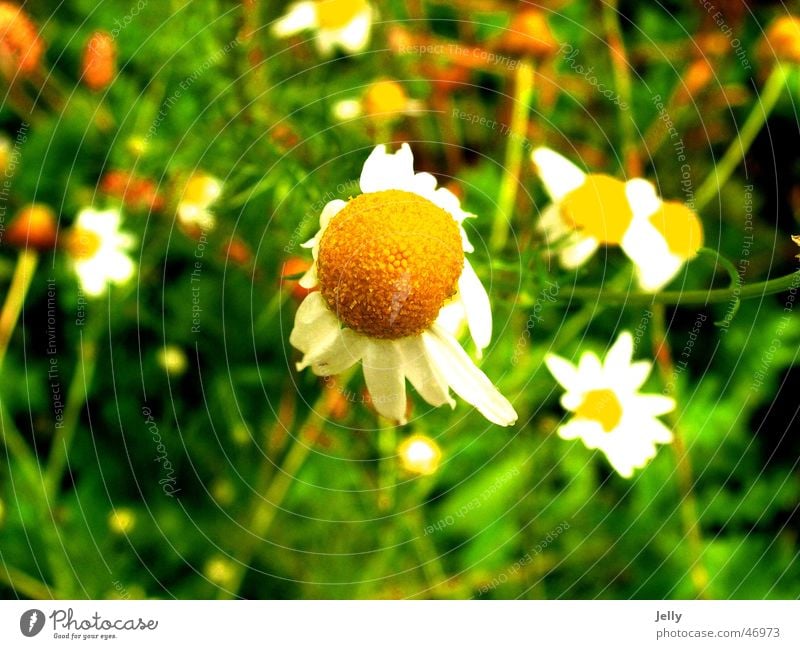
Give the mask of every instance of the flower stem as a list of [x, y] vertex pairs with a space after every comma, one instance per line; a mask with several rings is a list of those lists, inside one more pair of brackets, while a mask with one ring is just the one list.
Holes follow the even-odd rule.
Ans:
[[636, 130], [632, 112], [632, 91], [631, 68], [625, 47], [619, 20], [619, 12], [617, 6], [617, 0], [606, 0], [602, 4], [603, 21], [615, 82], [615, 88], [622, 104], [627, 107], [628, 111], [618, 110], [620, 128], [623, 141], [623, 157], [626, 174], [631, 177], [637, 177], [643, 175], [643, 167], [635, 141]]
[[[690, 459], [676, 415], [674, 411], [666, 416], [673, 432], [673, 441], [671, 445], [675, 455], [677, 482], [680, 498], [679, 509], [690, 559], [689, 574], [698, 598], [706, 598], [709, 579], [708, 572], [703, 562], [703, 543], [701, 525], [697, 511], [697, 503], [693, 489], [694, 481]], [[665, 308], [663, 304], [658, 304], [653, 307], [653, 348], [656, 361], [667, 395], [674, 393], [674, 366], [665, 326]]]
[[38, 261], [38, 255], [34, 250], [25, 249], [20, 251], [14, 272], [5, 302], [0, 313], [0, 366], [1, 368], [12, 335], [15, 328], [34, 275]]
[[524, 150], [528, 145], [527, 133], [531, 99], [533, 94], [535, 73], [532, 62], [522, 60], [517, 69], [515, 79], [515, 88], [510, 129], [506, 150], [503, 175], [493, 225], [490, 243], [491, 250], [496, 251], [502, 249], [507, 241], [509, 229], [519, 184]]
[[[312, 407], [308, 415], [296, 434], [292, 436], [291, 445], [276, 473], [263, 495], [257, 494], [247, 532], [233, 567], [233, 572], [228, 588], [218, 590], [217, 599], [230, 599], [236, 597], [241, 587], [258, 544], [263, 542], [274, 520], [298, 473], [313, 450], [315, 433], [320, 424], [324, 423], [332, 402], [328, 395], [323, 391]], [[341, 385], [345, 387], [353, 371], [341, 377]]]
[[756, 298], [783, 292], [800, 285], [800, 269], [790, 274], [770, 280], [730, 288], [682, 291], [667, 291], [656, 293], [612, 291], [605, 291], [592, 288], [573, 287], [570, 291], [565, 290], [556, 299], [565, 300], [576, 299], [601, 302], [605, 304], [619, 304], [632, 306], [646, 304], [679, 305], [704, 305], [729, 301]]
[[46, 492], [50, 501], [55, 501], [68, 460], [69, 452], [74, 439], [82, 409], [86, 402], [89, 388], [92, 382], [97, 362], [97, 341], [101, 328], [99, 323], [103, 320], [94, 320], [94, 326], [90, 326], [85, 337], [80, 331], [79, 356], [79, 366], [75, 371], [69, 386], [61, 427], [56, 427], [53, 443], [44, 476]]
[[20, 570], [8, 565], [4, 561], [0, 570], [0, 582], [4, 583], [13, 590], [16, 595], [38, 600], [59, 599], [53, 588], [43, 583]]
[[713, 171], [704, 181], [698, 189], [694, 198], [694, 209], [699, 212], [704, 206], [718, 194], [740, 162], [744, 158], [758, 133], [766, 122], [786, 86], [786, 70], [778, 63], [773, 69], [756, 103], [741, 129], [738, 137], [729, 147]]

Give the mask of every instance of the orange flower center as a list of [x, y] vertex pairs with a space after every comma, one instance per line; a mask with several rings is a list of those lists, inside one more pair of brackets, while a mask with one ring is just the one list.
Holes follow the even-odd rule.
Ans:
[[374, 83], [368, 88], [363, 100], [364, 110], [367, 115], [396, 114], [405, 110], [408, 100], [407, 96], [401, 84], [395, 81], [386, 80]]
[[695, 256], [698, 250], [703, 244], [703, 233], [702, 224], [694, 212], [682, 203], [671, 201], [663, 203], [660, 209], [650, 216], [650, 222], [659, 231], [666, 241], [669, 249], [673, 254], [683, 259], [689, 259]]
[[561, 203], [561, 214], [566, 223], [605, 244], [620, 245], [633, 217], [633, 214], [625, 192], [625, 183], [619, 180], [603, 174], [589, 174], [582, 185], [565, 196]]
[[600, 424], [606, 432], [610, 432], [617, 427], [622, 418], [623, 410], [621, 405], [614, 391], [610, 389], [596, 389], [586, 393], [583, 401], [575, 413], [578, 418], [591, 420]]
[[320, 28], [327, 29], [339, 29], [344, 27], [350, 23], [353, 19], [367, 7], [367, 0], [317, 0], [316, 5], [316, 11], [318, 24]]
[[332, 219], [321, 239], [317, 261], [320, 291], [330, 307], [347, 327], [374, 338], [393, 339], [419, 334], [433, 323], [445, 302], [455, 294], [464, 263], [462, 240], [457, 223], [448, 212], [416, 194], [398, 190], [387, 190], [361, 195], [351, 200], [343, 210]]
[[100, 235], [93, 231], [75, 226], [67, 236], [67, 248], [71, 256], [78, 260], [84, 260], [92, 258], [100, 249], [102, 242]]

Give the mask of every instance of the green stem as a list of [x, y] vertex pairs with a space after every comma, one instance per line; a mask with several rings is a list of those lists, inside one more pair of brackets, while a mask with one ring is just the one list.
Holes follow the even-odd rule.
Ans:
[[[680, 499], [679, 506], [680, 514], [690, 560], [689, 575], [698, 598], [707, 597], [709, 578], [708, 572], [703, 562], [703, 543], [701, 523], [698, 515], [696, 498], [693, 490], [694, 482], [690, 458], [675, 410], [666, 416], [673, 433], [673, 441], [671, 445], [675, 458], [677, 483]], [[666, 393], [671, 396], [675, 396], [675, 371], [665, 325], [665, 308], [662, 303], [653, 306], [653, 340], [654, 354]]]
[[51, 502], [55, 502], [67, 463], [69, 454], [76, 432], [81, 412], [86, 402], [89, 388], [92, 382], [97, 362], [97, 341], [100, 331], [99, 323], [105, 319], [97, 319], [94, 326], [90, 326], [85, 337], [80, 332], [79, 357], [79, 365], [76, 369], [69, 386], [61, 427], [56, 426], [54, 439], [44, 476], [46, 491]]
[[[323, 392], [312, 407], [307, 417], [297, 433], [293, 436], [290, 448], [263, 496], [257, 494], [246, 536], [241, 545], [241, 549], [233, 566], [233, 574], [228, 588], [218, 590], [217, 599], [230, 599], [237, 596], [258, 544], [262, 543], [282, 505], [298, 473], [313, 450], [312, 431], [324, 422], [330, 405], [330, 398]], [[341, 376], [341, 385], [346, 386], [353, 372]]]
[[5, 302], [0, 313], [0, 367], [2, 366], [11, 338], [23, 306], [38, 263], [38, 255], [34, 250], [25, 249], [20, 251], [12, 279]]
[[3, 582], [13, 590], [15, 594], [23, 596], [30, 599], [42, 600], [59, 599], [53, 588], [45, 584], [25, 573], [15, 568], [4, 564], [0, 570], [0, 582]]
[[783, 292], [800, 285], [800, 270], [793, 273], [770, 280], [731, 288], [682, 291], [667, 291], [656, 293], [609, 291], [579, 287], [562, 291], [557, 298], [563, 301], [575, 299], [601, 302], [605, 304], [641, 305], [646, 304], [681, 305], [704, 305], [729, 301], [762, 297]]
[[378, 443], [380, 459], [379, 468], [378, 507], [380, 511], [388, 511], [393, 508], [395, 499], [395, 491], [397, 478], [396, 473], [397, 431], [396, 426], [381, 421], [378, 433]]
[[606, 0], [602, 4], [603, 23], [609, 48], [616, 89], [621, 103], [628, 107], [628, 111], [622, 110], [618, 111], [620, 129], [623, 141], [623, 155], [626, 174], [632, 177], [642, 176], [642, 166], [635, 143], [636, 130], [632, 112], [632, 90], [631, 69], [624, 44], [617, 5], [617, 0]]
[[778, 63], [773, 69], [756, 103], [740, 131], [738, 137], [729, 147], [713, 171], [704, 181], [698, 189], [694, 198], [694, 209], [699, 212], [705, 205], [717, 195], [746, 154], [758, 133], [766, 122], [786, 85], [786, 70]]
[[516, 70], [514, 100], [509, 134], [504, 165], [504, 173], [499, 194], [497, 207], [494, 218], [490, 244], [491, 250], [496, 251], [502, 249], [507, 241], [509, 229], [520, 179], [524, 150], [529, 143], [527, 137], [528, 121], [535, 77], [533, 64], [523, 59]]

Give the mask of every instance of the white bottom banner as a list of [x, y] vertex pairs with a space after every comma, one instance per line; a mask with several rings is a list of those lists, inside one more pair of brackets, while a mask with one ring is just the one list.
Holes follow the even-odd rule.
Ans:
[[235, 647], [335, 647], [385, 649], [416, 647], [477, 648], [505, 646], [537, 647], [546, 642], [569, 647], [665, 647], [669, 646], [724, 647], [800, 647], [800, 603], [793, 601], [426, 601], [145, 601], [0, 601], [0, 648], [49, 646], [184, 647], [196, 643], [203, 647], [235, 643]]

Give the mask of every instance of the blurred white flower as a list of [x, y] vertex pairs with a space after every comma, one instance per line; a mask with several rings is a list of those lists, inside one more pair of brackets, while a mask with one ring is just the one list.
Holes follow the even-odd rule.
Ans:
[[209, 209], [222, 193], [223, 185], [221, 181], [207, 173], [198, 171], [193, 173], [187, 181], [177, 207], [177, 214], [179, 222], [184, 226], [190, 227], [195, 226], [207, 231], [212, 230], [216, 225], [216, 217]]
[[368, 0], [304, 0], [290, 5], [286, 14], [273, 23], [271, 30], [274, 35], [281, 38], [288, 37], [303, 31], [312, 29], [317, 31], [315, 42], [318, 51], [323, 55], [328, 56], [332, 54], [337, 46], [351, 54], [363, 51], [368, 44], [373, 18], [373, 10]]
[[398, 447], [398, 455], [404, 469], [410, 473], [422, 475], [432, 475], [439, 467], [442, 455], [441, 449], [435, 441], [427, 436], [420, 434], [416, 434], [404, 440]]
[[596, 251], [600, 245], [619, 246], [635, 264], [640, 285], [646, 291], [658, 291], [673, 278], [684, 263], [695, 256], [703, 241], [702, 225], [696, 215], [683, 203], [662, 201], [652, 183], [639, 177], [625, 182], [604, 174], [588, 174], [559, 154], [547, 148], [538, 148], [532, 152], [532, 161], [553, 203], [543, 211], [537, 226], [551, 244], [559, 243], [559, 262], [565, 268], [572, 269], [583, 265]]
[[546, 357], [546, 365], [551, 373], [566, 391], [561, 398], [562, 407], [575, 414], [569, 421], [559, 427], [559, 436], [566, 440], [581, 439], [588, 448], [601, 450], [615, 470], [626, 479], [632, 477], [635, 469], [644, 467], [656, 454], [656, 444], [670, 443], [673, 438], [672, 432], [657, 417], [673, 411], [676, 405], [672, 398], [655, 394], [641, 394], [639, 390], [649, 375], [653, 364], [647, 361], [632, 362], [633, 338], [629, 332], [623, 332], [608, 352], [603, 362], [592, 352], [583, 352], [577, 366], [558, 356], [551, 354]]
[[67, 249], [84, 292], [93, 297], [101, 296], [106, 290], [109, 283], [120, 285], [125, 284], [133, 277], [135, 266], [127, 252], [136, 244], [134, 239], [130, 234], [118, 231], [122, 216], [118, 210], [97, 211], [88, 207], [79, 213], [75, 223], [67, 235]]
[[378, 146], [365, 162], [360, 179], [362, 194], [348, 201], [333, 200], [324, 207], [320, 218], [321, 230], [304, 246], [312, 248], [314, 264], [299, 282], [304, 288], [320, 287], [306, 297], [298, 310], [289, 342], [305, 354], [297, 369], [311, 367], [315, 375], [337, 375], [361, 360], [372, 403], [380, 414], [399, 422], [406, 422], [406, 377], [430, 405], [455, 405], [448, 388], [476, 407], [491, 422], [510, 426], [518, 418], [512, 406], [475, 365], [455, 338], [454, 329], [465, 320], [479, 353], [490, 343], [492, 318], [488, 296], [464, 254], [473, 250], [461, 224], [467, 216], [454, 193], [438, 186], [432, 174], [414, 172], [412, 151], [406, 143], [398, 151], [389, 155], [384, 145]]
[[393, 119], [403, 115], [411, 115], [418, 114], [423, 108], [422, 102], [410, 98], [401, 84], [393, 80], [380, 80], [369, 85], [359, 99], [345, 99], [334, 104], [333, 115], [337, 120], [345, 121], [364, 116], [374, 120]]

